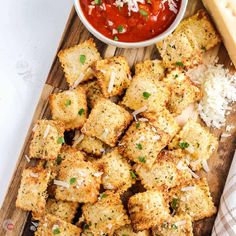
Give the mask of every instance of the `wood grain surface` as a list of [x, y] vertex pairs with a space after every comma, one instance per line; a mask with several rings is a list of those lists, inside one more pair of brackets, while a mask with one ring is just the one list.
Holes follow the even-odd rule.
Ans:
[[[37, 119], [49, 117], [48, 96], [55, 91], [68, 88], [60, 65], [56, 55], [52, 65], [40, 99], [37, 107], [20, 156], [6, 196], [2, 207], [0, 211], [0, 236], [7, 235], [16, 236], [23, 235], [28, 236], [34, 233], [30, 231], [31, 219], [30, 214], [21, 210], [16, 208], [15, 204], [17, 193], [19, 187], [22, 171], [28, 164], [24, 157], [28, 152], [29, 145], [31, 137], [31, 132], [33, 124]], [[122, 55], [127, 58], [131, 67], [137, 62], [147, 59], [154, 59], [159, 57], [158, 53], [154, 45], [149, 47], [137, 49], [122, 49], [107, 45], [94, 38], [85, 28], [78, 18], [74, 8], [73, 8], [70, 15], [61, 41], [58, 50], [75, 45], [91, 37], [93, 37], [97, 45], [99, 51], [103, 57], [109, 57], [115, 55]], [[236, 132], [231, 137], [225, 140], [224, 142], [220, 141], [220, 145], [217, 154], [210, 158], [209, 165], [211, 170], [207, 175], [209, 184], [215, 205], [219, 205], [220, 198], [228, 172], [236, 145]], [[214, 216], [200, 221], [194, 224], [194, 234], [198, 236], [203, 236], [210, 235], [214, 221]], [[228, 68], [230, 68], [231, 63], [227, 53], [223, 45], [211, 50], [212, 55], [218, 55], [220, 63], [224, 64]], [[189, 0], [186, 16], [189, 16], [195, 13], [197, 9], [204, 8], [200, 0]], [[14, 230], [10, 232], [3, 229], [2, 225], [6, 219], [11, 219], [14, 225]], [[229, 123], [236, 123], [236, 114], [232, 113], [228, 118]], [[215, 135], [220, 136], [222, 130], [211, 130]], [[202, 176], [207, 174], [202, 172]]]

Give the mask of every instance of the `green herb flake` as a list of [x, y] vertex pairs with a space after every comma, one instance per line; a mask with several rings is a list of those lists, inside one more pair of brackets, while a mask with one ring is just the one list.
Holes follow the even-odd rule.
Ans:
[[71, 105], [71, 100], [67, 99], [65, 102], [65, 106], [67, 107]]
[[60, 234], [60, 232], [59, 228], [55, 228], [54, 230], [53, 228], [53, 234], [55, 235], [56, 234]]
[[128, 236], [130, 235], [125, 234], [122, 234], [122, 236]]
[[206, 51], [206, 47], [202, 46], [201, 48], [205, 53]]
[[136, 148], [140, 150], [142, 150], [142, 146], [139, 142], [137, 145], [136, 143]]
[[148, 12], [142, 9], [139, 10], [139, 11], [142, 16], [148, 16]]
[[189, 147], [189, 143], [185, 142], [180, 142], [179, 145], [180, 148], [183, 149], [188, 148]]
[[74, 177], [70, 179], [70, 183], [71, 185], [75, 183], [76, 182], [76, 178]]
[[78, 113], [81, 117], [82, 115], [82, 114], [86, 111], [82, 108], [81, 108]]
[[178, 228], [176, 224], [172, 224], [172, 229], [173, 229], [177, 230]]
[[62, 161], [62, 157], [59, 155], [58, 154], [56, 161], [57, 165], [60, 165]]
[[143, 92], [143, 95], [144, 99], [148, 99], [151, 95], [151, 94], [147, 92]]
[[171, 207], [174, 211], [175, 210], [178, 208], [179, 204], [179, 199], [177, 198], [173, 198], [172, 202], [171, 203]]
[[148, 5], [149, 4], [152, 4], [151, 0], [147, 0]]
[[117, 36], [114, 36], [114, 41], [118, 41], [119, 40]]
[[130, 174], [130, 175], [132, 179], [136, 179], [136, 175], [131, 169]]
[[84, 65], [86, 60], [86, 56], [84, 55], [80, 55], [80, 62], [83, 66]]
[[122, 33], [124, 29], [123, 25], [120, 25], [117, 27], [117, 31], [120, 33]]
[[101, 0], [94, 0], [94, 1], [96, 5], [100, 5], [101, 4]]
[[146, 158], [141, 156], [137, 158], [139, 159], [139, 161], [143, 163], [147, 162], [146, 161]]
[[173, 77], [178, 78], [178, 74], [174, 74], [176, 75]]
[[59, 137], [57, 140], [58, 145], [59, 144], [61, 144], [65, 143], [64, 137]]
[[184, 67], [184, 66], [183, 62], [176, 62], [176, 66]]
[[140, 122], [137, 122], [136, 125], [137, 130], [140, 126]]
[[100, 196], [101, 200], [102, 199], [107, 197], [107, 194], [103, 193], [101, 193]]

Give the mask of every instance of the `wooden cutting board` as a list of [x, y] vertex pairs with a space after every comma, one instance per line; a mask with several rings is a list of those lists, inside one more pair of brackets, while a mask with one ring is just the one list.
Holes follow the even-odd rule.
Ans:
[[[22, 170], [25, 168], [28, 163], [24, 157], [25, 154], [28, 154], [28, 150], [31, 136], [31, 132], [33, 124], [37, 119], [50, 117], [50, 113], [48, 105], [48, 98], [50, 94], [59, 90], [67, 88], [63, 72], [57, 57], [56, 55], [55, 57], [40, 99], [38, 104], [20, 156], [6, 196], [2, 207], [0, 211], [0, 236], [7, 235], [12, 235], [16, 236], [23, 235], [28, 236], [34, 234], [30, 229], [31, 221], [30, 214], [15, 207], [15, 203], [18, 189], [20, 184]], [[219, 205], [220, 198], [236, 146], [236, 132], [231, 137], [220, 143], [218, 153], [210, 158], [209, 165], [211, 170], [207, 176], [215, 205]], [[149, 47], [137, 49], [122, 49], [107, 45], [95, 38], [98, 49], [103, 57], [110, 57], [116, 55], [122, 55], [127, 58], [131, 67], [137, 62], [147, 59], [151, 59], [160, 58], [154, 45]], [[70, 15], [62, 38], [58, 50], [64, 49], [79, 43], [93, 36], [88, 32], [80, 21], [76, 13], [74, 8], [73, 8]], [[194, 234], [200, 236], [210, 235], [215, 217], [211, 217], [195, 223], [194, 226]], [[211, 55], [218, 55], [220, 63], [224, 64], [228, 68], [232, 69], [231, 62], [223, 45], [222, 45], [210, 51]], [[197, 9], [204, 8], [200, 0], [189, 0], [186, 16], [193, 15]], [[1, 225], [9, 218], [14, 223], [14, 230], [10, 232], [6, 232]], [[236, 123], [236, 114], [232, 113], [228, 118], [228, 124]], [[220, 136], [222, 130], [211, 130], [215, 135]]]

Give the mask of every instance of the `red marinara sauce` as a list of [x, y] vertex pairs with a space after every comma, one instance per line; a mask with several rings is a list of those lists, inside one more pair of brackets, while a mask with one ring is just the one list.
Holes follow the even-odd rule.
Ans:
[[181, 0], [79, 0], [84, 14], [91, 25], [98, 31], [105, 36], [116, 41], [127, 42], [138, 42], [153, 38], [166, 30], [172, 23], [175, 19], [181, 4]]

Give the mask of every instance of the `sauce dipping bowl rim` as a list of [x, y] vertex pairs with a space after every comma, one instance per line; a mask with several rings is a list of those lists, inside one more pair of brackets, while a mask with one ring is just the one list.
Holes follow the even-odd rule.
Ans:
[[81, 21], [91, 34], [92, 34], [97, 38], [103, 42], [107, 44], [121, 48], [139, 48], [149, 46], [154, 44], [162, 40], [174, 31], [182, 19], [185, 13], [187, 7], [188, 1], [189, 0], [181, 0], [181, 3], [180, 8], [175, 19], [172, 23], [165, 31], [158, 35], [150, 39], [138, 42], [127, 42], [115, 41], [107, 37], [102, 34], [91, 25], [85, 16], [82, 9], [80, 4], [80, 0], [73, 0], [76, 11]]

